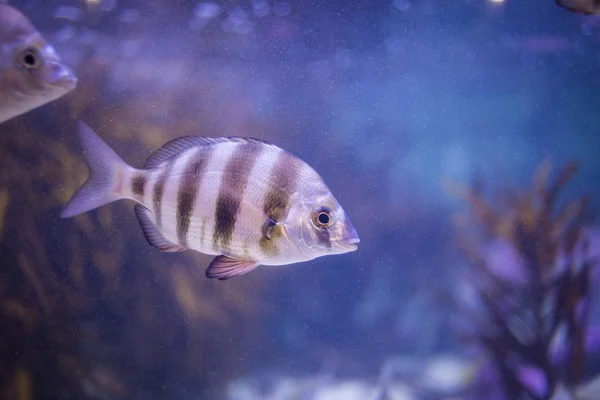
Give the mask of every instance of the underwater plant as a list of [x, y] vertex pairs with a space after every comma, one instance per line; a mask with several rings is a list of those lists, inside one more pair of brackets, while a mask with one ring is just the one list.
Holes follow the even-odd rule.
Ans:
[[177, 94], [154, 96], [141, 92], [131, 93], [127, 103], [107, 89], [107, 67], [92, 56], [81, 67], [82, 83], [77, 91], [52, 104], [0, 125], [0, 148], [0, 400], [63, 399], [155, 399], [171, 396], [182, 399], [185, 393], [201, 393], [220, 386], [250, 362], [242, 356], [249, 348], [260, 346], [260, 315], [269, 309], [261, 303], [262, 275], [218, 286], [203, 276], [210, 258], [188, 254], [169, 259], [147, 245], [128, 204], [124, 202], [66, 222], [57, 215], [71, 193], [87, 178], [87, 170], [74, 134], [75, 120], [82, 119], [103, 132], [125, 152], [138, 155], [139, 162], [169, 136], [189, 131], [199, 118], [192, 112], [180, 112], [180, 118], [166, 127], [161, 119], [151, 118], [152, 108], [148, 101], [170, 110], [178, 100]]
[[501, 399], [550, 399], [560, 386], [573, 390], [589, 377], [593, 371], [586, 370], [586, 341], [593, 294], [592, 273], [598, 262], [590, 250], [591, 225], [593, 221], [589, 211], [590, 197], [584, 196], [570, 200], [563, 199], [567, 184], [577, 172], [577, 163], [566, 164], [552, 180], [549, 162], [544, 162], [538, 170], [531, 190], [507, 192], [486, 201], [482, 185], [476, 185], [462, 193], [469, 203], [469, 210], [457, 218], [461, 246], [470, 262], [466, 279], [461, 287], [460, 324], [461, 337], [484, 353], [483, 362], [478, 377], [474, 382], [472, 398]]

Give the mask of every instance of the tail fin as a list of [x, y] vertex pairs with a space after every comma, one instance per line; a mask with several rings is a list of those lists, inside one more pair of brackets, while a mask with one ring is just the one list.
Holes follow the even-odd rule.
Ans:
[[86, 161], [89, 169], [89, 177], [82, 187], [78, 190], [64, 207], [59, 215], [63, 218], [69, 218], [120, 199], [121, 197], [114, 192], [115, 185], [117, 177], [117, 171], [124, 168], [128, 168], [127, 164], [87, 125], [82, 122], [78, 122], [78, 134]]

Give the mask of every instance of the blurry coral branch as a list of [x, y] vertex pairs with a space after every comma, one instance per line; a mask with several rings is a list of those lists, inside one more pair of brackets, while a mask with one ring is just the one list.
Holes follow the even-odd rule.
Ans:
[[[591, 284], [591, 273], [598, 261], [590, 255], [589, 246], [589, 200], [587, 196], [562, 203], [561, 195], [577, 170], [576, 163], [571, 163], [562, 168], [554, 179], [550, 178], [551, 169], [549, 163], [543, 163], [535, 176], [533, 187], [530, 191], [511, 193], [498, 205], [498, 196], [492, 201], [484, 200], [482, 184], [462, 192], [470, 207], [468, 212], [458, 217], [461, 245], [470, 262], [466, 284], [462, 289], [471, 294], [470, 300], [460, 305], [465, 337], [484, 351], [486, 362], [478, 381], [487, 397], [497, 399], [550, 399], [558, 386], [574, 389], [585, 377], [585, 341], [592, 295]], [[492, 394], [491, 386], [496, 386], [496, 393]]]

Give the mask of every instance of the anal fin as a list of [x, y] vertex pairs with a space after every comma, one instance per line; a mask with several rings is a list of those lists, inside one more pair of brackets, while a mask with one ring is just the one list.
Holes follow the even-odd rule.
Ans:
[[211, 279], [216, 278], [220, 280], [226, 280], [236, 276], [241, 276], [255, 269], [259, 264], [254, 261], [246, 260], [239, 260], [222, 255], [221, 255], [214, 258], [205, 273], [206, 277]]
[[134, 208], [135, 209], [135, 213], [141, 226], [142, 230], [147, 241], [150, 245], [164, 252], [179, 252], [187, 250], [188, 247], [173, 243], [166, 240], [152, 221], [150, 217], [150, 210], [140, 204], [136, 204]]

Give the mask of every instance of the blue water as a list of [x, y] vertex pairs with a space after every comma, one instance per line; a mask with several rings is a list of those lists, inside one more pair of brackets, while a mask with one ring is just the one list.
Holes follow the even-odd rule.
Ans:
[[[305, 394], [307, 399], [352, 399], [349, 394], [324, 393], [324, 386], [359, 381], [377, 388], [383, 365], [401, 357], [409, 367], [396, 379], [416, 388], [409, 399], [487, 398], [469, 391], [478, 382], [460, 377], [457, 389], [444, 394], [443, 384], [423, 374], [424, 365], [446, 355], [469, 366], [485, 356], [456, 337], [457, 319], [477, 330], [477, 323], [464, 314], [454, 312], [450, 300], [463, 294], [469, 262], [458, 246], [456, 217], [467, 205], [451, 188], [483, 181], [488, 201], [501, 206], [499, 193], [529, 189], [539, 164], [548, 159], [556, 171], [571, 159], [579, 162], [579, 170], [560, 199], [565, 202], [589, 192], [591, 209], [598, 211], [600, 135], [600, 17], [586, 17], [563, 10], [551, 0], [371, 1], [178, 1], [92, 0], [10, 1], [26, 14], [79, 76], [79, 88], [65, 98], [0, 125], [0, 131], [45, 135], [68, 149], [77, 167], [50, 165], [46, 185], [64, 188], [64, 197], [49, 199], [30, 213], [24, 205], [5, 215], [5, 227], [17, 227], [35, 213], [37, 233], [46, 237], [44, 259], [87, 303], [73, 311], [66, 306], [64, 321], [77, 329], [74, 357], [86, 366], [81, 376], [56, 367], [62, 358], [60, 347], [35, 336], [25, 345], [40, 351], [0, 370], [9, 382], [18, 366], [44, 365], [31, 379], [33, 398], [44, 398], [45, 389], [92, 399], [295, 399], [300, 397], [274, 394], [283, 380], [330, 375], [330, 381], [314, 385], [322, 394]], [[57, 218], [59, 208], [87, 174], [72, 126], [78, 118], [92, 125], [126, 161], [138, 167], [153, 150], [174, 137], [192, 133], [210, 136], [251, 136], [270, 141], [302, 158], [321, 174], [352, 220], [361, 238], [358, 251], [279, 268], [262, 266], [248, 275], [224, 282], [207, 280], [203, 273], [211, 258], [191, 253], [160, 254], [146, 244], [129, 202], [114, 203], [90, 214], [88, 227]], [[23, 269], [7, 267], [30, 247], [26, 237], [9, 241], [7, 231], [0, 257], [10, 279], [18, 279]], [[245, 378], [260, 382], [264, 397], [253, 397], [231, 389]], [[9, 298], [35, 302], [35, 290], [9, 294], [10, 290], [0, 289], [0, 302]], [[72, 278], [73, 248], [77, 248], [84, 278]], [[585, 381], [600, 373], [600, 364], [586, 363]], [[69, 6], [83, 11], [77, 19], [59, 18], [68, 10]], [[59, 381], [39, 377], [51, 371], [67, 378]], [[59, 301], [59, 289], [46, 295], [46, 302]], [[102, 379], [113, 381], [123, 390], [110, 391]], [[16, 198], [27, 195], [27, 187], [18, 186]], [[0, 158], [0, 174], [12, 175]], [[356, 387], [347, 392], [365, 399]], [[598, 346], [588, 354], [599, 357]]]

